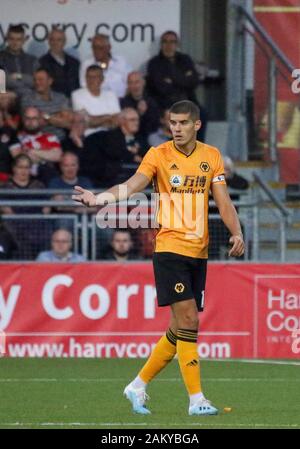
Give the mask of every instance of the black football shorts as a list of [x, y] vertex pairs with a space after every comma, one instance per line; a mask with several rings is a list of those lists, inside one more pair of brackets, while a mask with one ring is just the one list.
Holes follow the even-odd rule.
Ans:
[[158, 305], [163, 306], [171, 305], [176, 302], [195, 298], [198, 310], [200, 313], [204, 308], [204, 294], [206, 278], [207, 263], [207, 259], [193, 258], [170, 252], [154, 252], [153, 257], [154, 274], [156, 285]]

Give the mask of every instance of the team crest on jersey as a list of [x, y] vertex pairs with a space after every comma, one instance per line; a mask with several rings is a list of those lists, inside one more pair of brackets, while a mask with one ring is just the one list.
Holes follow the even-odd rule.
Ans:
[[183, 284], [181, 283], [176, 283], [175, 288], [174, 286], [174, 290], [178, 293], [182, 293], [183, 292], [185, 288]]
[[170, 184], [174, 187], [179, 187], [181, 186], [183, 181], [181, 176], [179, 175], [172, 175], [169, 180]]
[[201, 162], [200, 166], [199, 166], [202, 171], [204, 172], [208, 172], [210, 169], [210, 164], [209, 166], [208, 162]]

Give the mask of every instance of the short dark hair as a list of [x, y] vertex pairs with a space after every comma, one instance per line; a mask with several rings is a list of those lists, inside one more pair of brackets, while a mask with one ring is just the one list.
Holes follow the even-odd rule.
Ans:
[[52, 76], [49, 70], [45, 68], [41, 67], [37, 68], [34, 72], [34, 74], [41, 72], [42, 72], [46, 73], [49, 78], [52, 78]]
[[27, 161], [30, 165], [31, 168], [32, 166], [32, 161], [29, 156], [23, 153], [21, 153], [14, 158], [12, 162], [12, 167], [15, 167], [18, 163], [18, 162], [23, 160]]
[[18, 24], [14, 25], [10, 25], [8, 29], [7, 34], [11, 33], [9, 32], [21, 34], [25, 34], [25, 32], [24, 28], [22, 24]]
[[172, 30], [168, 30], [166, 31], [162, 34], [160, 39], [161, 41], [162, 43], [162, 40], [166, 37], [164, 36], [171, 34], [169, 35], [173, 35], [176, 39], [178, 42], [179, 38], [176, 32]]
[[102, 76], [103, 75], [103, 71], [101, 67], [99, 65], [95, 64], [88, 66], [87, 70], [86, 68], [86, 73], [90, 71], [96, 70], [101, 72]]
[[132, 235], [130, 230], [127, 228], [116, 228], [116, 230], [115, 228], [111, 237], [111, 241], [112, 241], [117, 233], [123, 233], [123, 234], [125, 233], [129, 235], [130, 239], [132, 239]]
[[190, 117], [194, 122], [200, 119], [200, 110], [198, 106], [193, 102], [188, 100], [185, 100], [174, 103], [170, 108], [169, 111], [170, 115], [171, 113], [176, 114], [190, 114]]

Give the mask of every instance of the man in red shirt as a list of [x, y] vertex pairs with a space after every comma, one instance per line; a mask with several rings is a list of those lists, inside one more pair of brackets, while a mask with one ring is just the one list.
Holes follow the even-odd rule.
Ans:
[[15, 145], [11, 152], [13, 157], [14, 157], [21, 153], [25, 153], [30, 157], [32, 164], [31, 175], [39, 177], [46, 185], [50, 179], [57, 174], [55, 163], [59, 162], [62, 154], [62, 151], [60, 143], [57, 137], [53, 134], [43, 132], [42, 127], [42, 118], [41, 113], [36, 107], [26, 107], [22, 117], [23, 125], [23, 129], [18, 133], [18, 137], [20, 144], [19, 146]]

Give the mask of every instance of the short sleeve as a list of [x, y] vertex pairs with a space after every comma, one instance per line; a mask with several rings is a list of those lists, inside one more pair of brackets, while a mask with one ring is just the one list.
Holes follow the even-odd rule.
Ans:
[[214, 161], [213, 174], [212, 181], [210, 181], [214, 184], [217, 183], [226, 185], [225, 176], [224, 165], [222, 157], [219, 151], [217, 149]]
[[145, 155], [140, 165], [137, 170], [138, 173], [142, 173], [143, 174], [149, 178], [149, 180], [153, 180], [151, 179], [156, 176], [157, 172], [157, 162], [156, 151], [152, 146]]

